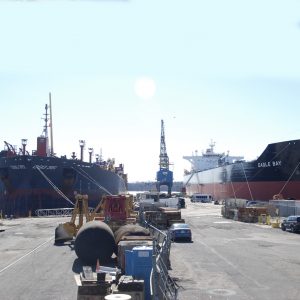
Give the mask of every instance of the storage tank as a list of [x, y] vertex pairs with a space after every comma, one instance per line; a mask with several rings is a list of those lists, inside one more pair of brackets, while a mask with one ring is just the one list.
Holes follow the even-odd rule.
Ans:
[[113, 232], [107, 224], [103, 222], [99, 221], [91, 221], [83, 225], [78, 232], [75, 241], [75, 250], [76, 254], [80, 260], [85, 263], [91, 265], [95, 265], [98, 258], [100, 263], [109, 261], [113, 253], [117, 253], [117, 249]]

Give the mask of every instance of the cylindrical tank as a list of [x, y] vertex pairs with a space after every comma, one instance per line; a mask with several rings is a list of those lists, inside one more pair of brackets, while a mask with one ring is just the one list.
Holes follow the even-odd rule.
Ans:
[[117, 245], [121, 239], [125, 236], [145, 236], [149, 236], [150, 234], [149, 230], [139, 225], [135, 224], [129, 224], [122, 226], [116, 231], [115, 232], [115, 240]]
[[83, 262], [87, 264], [92, 265], [96, 264], [98, 258], [100, 263], [100, 264], [109, 260], [114, 252], [116, 252], [116, 245], [113, 232], [107, 224], [103, 222], [99, 221], [91, 221], [83, 225], [78, 232], [75, 241], [75, 251], [77, 255]]

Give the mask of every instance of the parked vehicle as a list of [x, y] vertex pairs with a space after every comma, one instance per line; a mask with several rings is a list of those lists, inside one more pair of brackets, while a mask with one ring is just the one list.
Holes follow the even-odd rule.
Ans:
[[258, 202], [256, 201], [247, 201], [246, 206], [247, 207], [253, 207], [257, 206]]
[[179, 208], [186, 208], [186, 206], [185, 199], [181, 197], [179, 199], [178, 205], [179, 203]]
[[191, 202], [195, 202], [208, 203], [212, 202], [213, 198], [212, 195], [206, 194], [193, 194], [191, 198]]
[[292, 215], [283, 220], [283, 221], [281, 225], [281, 229], [284, 231], [289, 230], [293, 232], [297, 232], [300, 231], [300, 215]]
[[175, 241], [181, 239], [185, 239], [191, 242], [192, 240], [192, 234], [191, 229], [188, 224], [184, 223], [175, 223], [171, 225], [168, 231], [168, 233], [172, 241]]

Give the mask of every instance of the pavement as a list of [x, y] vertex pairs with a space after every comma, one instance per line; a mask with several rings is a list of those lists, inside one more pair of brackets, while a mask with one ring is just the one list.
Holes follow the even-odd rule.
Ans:
[[19, 300], [36, 299], [69, 300], [77, 298], [77, 288], [73, 275], [79, 273], [82, 268], [78, 261], [70, 243], [63, 246], [54, 246], [54, 234], [55, 228], [59, 223], [66, 222], [69, 218], [26, 218], [22, 219], [2, 220], [1, 222], [0, 229], [5, 229], [0, 234], [0, 300], [6, 300], [10, 299]]
[[193, 243], [172, 243], [171, 250], [171, 268], [170, 274], [179, 286], [178, 299], [184, 300], [191, 299], [210, 299], [219, 300], [223, 299], [246, 300], [254, 299], [263, 300], [280, 300], [284, 299], [294, 300], [299, 299], [300, 291], [299, 279], [300, 275], [300, 257], [299, 253], [300, 245], [300, 235], [282, 231], [281, 229], [265, 225], [246, 223], [225, 219], [221, 215], [221, 206], [218, 205], [188, 202], [187, 209], [182, 210], [182, 215], [186, 222], [191, 226], [193, 234]]
[[[179, 287], [178, 299], [183, 300], [200, 299], [227, 300], [299, 300], [300, 290], [299, 280], [300, 276], [300, 234], [295, 234], [277, 229], [270, 226], [244, 223], [222, 218], [220, 205], [187, 202], [187, 208], [182, 210], [182, 216], [191, 227], [193, 234], [193, 243], [181, 242], [172, 243], [171, 250], [171, 267], [170, 274], [176, 281]], [[75, 253], [72, 242], [62, 246], [54, 246], [54, 234], [56, 226], [60, 223], [66, 222], [70, 218], [25, 218], [0, 221], [0, 242], [0, 300], [41, 300], [69, 300], [77, 298], [77, 288], [74, 275], [81, 273], [82, 266]]]

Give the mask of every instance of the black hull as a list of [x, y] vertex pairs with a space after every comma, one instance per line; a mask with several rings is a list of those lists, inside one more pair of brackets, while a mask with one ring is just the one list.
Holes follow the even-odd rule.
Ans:
[[102, 168], [98, 165], [77, 160], [71, 160], [64, 158], [50, 157], [28, 156], [24, 156], [4, 157], [0, 158], [0, 208], [3, 214], [18, 216], [26, 216], [31, 212], [33, 216], [37, 209], [72, 207], [72, 204], [61, 195], [59, 193], [56, 188], [64, 194], [71, 202], [75, 203], [74, 192], [89, 195], [89, 206], [94, 207], [98, 204], [103, 194], [120, 194], [126, 192], [125, 182], [122, 177], [114, 172]]
[[199, 193], [211, 193], [216, 199], [237, 198], [243, 198], [257, 200], [270, 200], [275, 194], [281, 194], [286, 198], [300, 199], [300, 140], [291, 141], [269, 144], [257, 160], [249, 162], [238, 162], [203, 171], [184, 176], [184, 182], [188, 194]]

